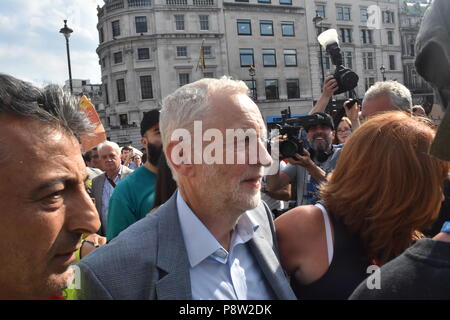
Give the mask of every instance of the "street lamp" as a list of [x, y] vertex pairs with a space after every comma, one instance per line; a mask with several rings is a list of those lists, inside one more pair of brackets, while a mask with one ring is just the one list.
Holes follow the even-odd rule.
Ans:
[[[317, 34], [318, 36], [319, 30], [319, 25], [322, 23], [323, 19], [318, 13], [316, 10], [316, 15], [313, 19], [313, 22], [316, 28]], [[324, 73], [323, 58], [322, 47], [319, 42], [320, 56], [320, 60], [322, 79], [322, 85], [323, 87], [324, 79]]]
[[386, 81], [385, 73], [386, 69], [383, 64], [380, 68], [380, 69], [382, 76], [383, 81]]
[[70, 91], [72, 95], [73, 93], [72, 79], [71, 68], [70, 55], [69, 44], [69, 40], [70, 36], [73, 31], [73, 30], [67, 27], [67, 20], [64, 20], [64, 28], [60, 29], [60, 34], [61, 32], [64, 36], [66, 40], [66, 46], [68, 62], [69, 75]]
[[256, 91], [256, 85], [254, 79], [254, 75], [255, 77], [256, 71], [254, 65], [251, 65], [249, 69], [248, 69], [250, 77], [251, 77], [252, 85], [252, 95], [254, 100], [258, 99], [257, 98]]

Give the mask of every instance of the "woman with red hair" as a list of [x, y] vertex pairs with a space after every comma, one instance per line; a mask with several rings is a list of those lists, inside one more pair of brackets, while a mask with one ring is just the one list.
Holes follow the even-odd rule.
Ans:
[[347, 299], [358, 285], [369, 276], [368, 267], [372, 265], [380, 266], [397, 256], [423, 236], [422, 232], [437, 218], [443, 197], [442, 188], [444, 179], [448, 177], [448, 164], [429, 155], [428, 152], [435, 133], [429, 124], [401, 112], [390, 112], [373, 117], [360, 127], [346, 144], [335, 169], [328, 178], [328, 182], [320, 187], [321, 202], [315, 205], [297, 207], [279, 217], [275, 222], [277, 231], [282, 265], [291, 278], [291, 284], [299, 299]]

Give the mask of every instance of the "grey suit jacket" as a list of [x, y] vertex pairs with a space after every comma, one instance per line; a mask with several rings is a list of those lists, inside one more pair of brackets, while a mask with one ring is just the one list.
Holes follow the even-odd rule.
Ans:
[[[101, 227], [98, 233], [103, 236], [107, 235], [106, 234], [104, 228], [104, 224], [102, 220], [102, 214], [101, 216], [102, 208], [102, 204], [103, 190], [104, 184], [106, 180], [106, 173], [102, 173], [104, 174], [99, 175], [92, 180], [92, 195], [95, 199], [95, 203], [99, 216], [101, 223]], [[133, 172], [134, 171], [130, 169], [127, 167], [122, 165], [122, 172], [121, 181], [126, 178], [129, 174]]]
[[[110, 243], [97, 249], [78, 263], [82, 275], [81, 280], [81, 299], [114, 299], [191, 300], [190, 266], [177, 211], [175, 191], [173, 196], [153, 214], [148, 216], [129, 227]], [[274, 227], [271, 214], [266, 205], [262, 203], [259, 207], [248, 212], [257, 220], [260, 226], [248, 244], [266, 279], [274, 294], [278, 299], [289, 300], [296, 298], [289, 285], [278, 259]]]

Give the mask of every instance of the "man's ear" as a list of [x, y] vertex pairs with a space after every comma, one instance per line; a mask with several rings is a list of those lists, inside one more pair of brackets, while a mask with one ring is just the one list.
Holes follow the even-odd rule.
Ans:
[[179, 175], [190, 177], [194, 177], [194, 165], [192, 164], [192, 160], [191, 153], [192, 153], [190, 145], [183, 144], [183, 141], [170, 141], [166, 149], [166, 153], [165, 153], [167, 161], [168, 161], [177, 173]]
[[141, 143], [146, 149], [148, 142], [146, 137], [142, 137], [141, 139]]

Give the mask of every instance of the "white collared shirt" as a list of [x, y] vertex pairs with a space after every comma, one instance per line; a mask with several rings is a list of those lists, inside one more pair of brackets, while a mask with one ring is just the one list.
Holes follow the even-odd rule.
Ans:
[[[109, 202], [112, 194], [114, 190], [114, 188], [108, 180], [105, 171], [105, 176], [106, 176], [103, 189], [102, 198], [102, 212], [101, 212], [104, 231], [106, 234], [106, 229], [108, 217], [109, 206]], [[113, 180], [116, 185], [121, 181], [122, 171], [122, 165], [120, 165], [119, 171], [115, 178]]]
[[192, 297], [195, 300], [265, 300], [274, 298], [273, 292], [268, 285], [261, 269], [246, 243], [251, 239], [259, 226], [246, 211], [240, 218], [233, 232], [229, 252], [224, 249], [188, 206], [178, 190], [177, 195], [177, 208], [184, 240], [190, 264], [190, 274]]

